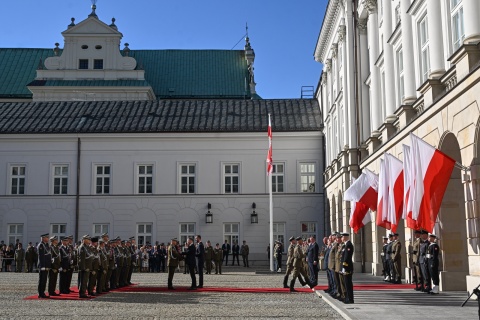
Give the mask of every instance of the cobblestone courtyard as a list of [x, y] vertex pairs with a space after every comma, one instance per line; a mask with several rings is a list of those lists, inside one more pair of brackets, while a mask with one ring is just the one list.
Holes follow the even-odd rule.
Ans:
[[[340, 315], [314, 293], [266, 293], [194, 292], [114, 292], [89, 300], [74, 301], [62, 300], [22, 300], [26, 297], [37, 294], [37, 286], [38, 274], [12, 273], [1, 272], [0, 277], [0, 319], [100, 319], [169, 319], [210, 319], [214, 318], [251, 319], [283, 318], [290, 319], [343, 319]], [[258, 274], [226, 267], [222, 275], [204, 275], [204, 286], [219, 287], [268, 288], [281, 286], [283, 275]], [[167, 278], [166, 273], [135, 273], [131, 280], [141, 286], [166, 286]], [[190, 286], [190, 277], [182, 273], [176, 273], [173, 286]]]

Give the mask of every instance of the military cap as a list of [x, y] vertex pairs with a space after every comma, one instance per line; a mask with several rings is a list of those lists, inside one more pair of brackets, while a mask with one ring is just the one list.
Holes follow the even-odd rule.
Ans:
[[66, 236], [62, 236], [61, 239], [61, 241], [67, 241], [69, 238]]
[[41, 235], [42, 239], [44, 237], [49, 237], [49, 233], [48, 233]]
[[421, 234], [421, 231], [420, 230], [416, 230], [415, 229], [414, 234]]
[[110, 244], [113, 243], [116, 243], [116, 241], [117, 240], [112, 239], [108, 240], [109, 245]]
[[430, 234], [429, 237], [437, 238], [438, 237], [434, 234]]
[[399, 236], [399, 233], [393, 233], [394, 236]]
[[109, 237], [108, 233], [106, 233], [108, 232], [104, 233], [100, 236], [103, 237]]
[[301, 236], [300, 236], [295, 239], [297, 240], [303, 240]]
[[295, 237], [293, 236], [292, 235], [289, 239], [289, 241], [291, 241], [295, 240]]
[[387, 236], [383, 236], [383, 240], [384, 238], [385, 240], [389, 238]]
[[73, 240], [73, 235], [69, 235], [68, 237], [67, 235], [67, 239], [69, 239]]
[[130, 240], [135, 240], [135, 237], [133, 236], [128, 239]]
[[342, 236], [350, 236], [350, 234], [345, 232], [346, 233], [341, 233]]
[[100, 239], [99, 238], [98, 243], [104, 243], [106, 242], [102, 239]]
[[427, 234], [428, 236], [428, 232], [425, 230], [421, 230], [421, 234]]
[[91, 241], [95, 243], [98, 242], [98, 237], [93, 237], [92, 236]]
[[51, 238], [50, 236], [50, 241], [58, 240], [57, 236], [52, 236]]
[[82, 239], [83, 240], [91, 240], [91, 237], [87, 234], [83, 236]]
[[121, 241], [121, 238], [118, 236], [113, 240], [117, 241]]
[[339, 237], [340, 239], [341, 235], [340, 233], [336, 233], [335, 235], [338, 239]]
[[388, 236], [389, 238], [394, 236], [393, 232], [392, 234], [391, 232]]

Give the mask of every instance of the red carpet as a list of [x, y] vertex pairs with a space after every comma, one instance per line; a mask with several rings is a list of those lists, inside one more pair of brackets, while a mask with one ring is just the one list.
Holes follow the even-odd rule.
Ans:
[[[177, 290], [168, 290], [165, 286], [157, 287], [138, 286], [135, 284], [129, 286], [113, 290], [110, 292], [169, 292], [173, 293], [178, 292], [221, 292], [244, 293], [289, 293], [289, 289], [279, 287], [273, 288], [249, 288], [227, 287], [206, 287], [198, 289], [194, 291], [188, 289], [188, 287], [175, 287]], [[362, 291], [367, 290], [407, 290], [412, 289], [416, 286], [408, 284], [391, 284], [387, 283], [385, 284], [362, 284], [354, 285], [354, 290]], [[87, 300], [96, 298], [96, 296], [88, 298], [79, 298], [78, 294], [78, 290], [76, 287], [71, 289], [73, 293], [67, 294], [62, 294], [59, 296], [54, 296], [49, 299], [56, 300]], [[301, 293], [311, 293], [312, 289], [301, 287], [295, 287], [296, 290]], [[35, 295], [27, 297], [23, 300], [44, 300]], [[326, 290], [328, 286], [323, 285], [314, 287], [317, 290]]]

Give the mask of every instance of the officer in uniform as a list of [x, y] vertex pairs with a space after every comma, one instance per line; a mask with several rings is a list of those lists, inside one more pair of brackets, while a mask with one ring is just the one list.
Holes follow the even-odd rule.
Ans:
[[249, 262], [248, 258], [249, 254], [249, 247], [245, 240], [243, 240], [243, 243], [240, 250], [240, 253], [242, 256], [244, 267], [249, 267]]
[[[293, 268], [293, 273], [289, 288], [290, 288], [290, 292], [297, 292], [294, 288], [295, 282], [297, 277], [303, 287], [306, 283], [310, 288], [314, 287], [310, 281], [304, 269], [305, 254], [302, 247], [303, 245], [303, 241], [302, 237], [296, 237], [297, 243], [294, 250], [293, 257], [294, 260], [293, 263], [294, 270]], [[303, 281], [302, 276], [306, 280]], [[301, 275], [302, 277], [298, 277]]]
[[106, 291], [109, 291], [116, 288], [116, 240], [109, 240], [108, 243], [109, 247], [107, 252], [108, 256], [108, 270], [107, 274], [108, 290]]
[[129, 238], [129, 242], [127, 245], [127, 252], [130, 256], [130, 266], [128, 272], [127, 280], [127, 284], [130, 285], [132, 284], [131, 279], [133, 272], [136, 266], [136, 254], [134, 248], [136, 241], [135, 237], [133, 236]]
[[122, 238], [118, 237], [114, 240], [116, 241], [115, 252], [116, 269], [115, 276], [115, 286], [116, 288], [120, 287], [120, 280], [122, 276], [124, 260], [123, 253], [123, 249], [121, 243], [121, 239]]
[[412, 250], [413, 276], [413, 281], [415, 285], [415, 291], [419, 291], [422, 289], [423, 285], [423, 280], [422, 275], [419, 264], [420, 246], [421, 241], [420, 234], [421, 234], [420, 230], [415, 230], [414, 233], [414, 237], [415, 239], [412, 246]]
[[222, 248], [220, 248], [219, 243], [216, 243], [216, 247], [214, 249], [214, 254], [215, 270], [215, 274], [222, 274], [222, 270], [223, 252], [224, 252]]
[[131, 253], [130, 249], [131, 245], [131, 241], [129, 240], [124, 242], [126, 243], [125, 244], [123, 248], [125, 260], [124, 261], [124, 267], [125, 269], [123, 281], [124, 285], [125, 286], [129, 285], [128, 277], [129, 277], [131, 266]]
[[45, 295], [45, 291], [47, 284], [47, 280], [49, 271], [52, 263], [50, 247], [48, 241], [49, 233], [41, 235], [41, 242], [37, 245], [38, 261], [39, 276], [38, 289], [38, 298], [49, 298], [49, 296]]
[[420, 252], [418, 261], [420, 265], [422, 275], [423, 279], [422, 292], [430, 292], [431, 288], [430, 287], [430, 276], [428, 268], [427, 259], [426, 254], [427, 256], [428, 250], [429, 244], [430, 244], [428, 240], [428, 232], [424, 230], [421, 230], [421, 235]]
[[61, 259], [59, 250], [58, 245], [58, 240], [57, 236], [52, 236], [50, 239], [50, 246], [52, 263], [49, 271], [49, 275], [48, 288], [49, 296], [60, 296], [55, 292], [58, 278], [58, 274], [60, 270], [61, 266]]
[[388, 237], [388, 242], [386, 248], [386, 253], [385, 257], [387, 270], [387, 275], [384, 281], [391, 282], [393, 281], [393, 269], [392, 256], [391, 258], [392, 253], [393, 239], [393, 234], [389, 234]]
[[73, 292], [70, 289], [74, 271], [78, 264], [78, 251], [74, 249], [73, 240], [73, 235], [70, 235], [67, 237], [68, 241], [68, 246], [71, 257], [70, 266], [67, 272], [67, 278], [65, 287], [68, 288], [68, 293], [69, 293]]
[[92, 255], [89, 248], [91, 241], [91, 237], [88, 235], [84, 235], [82, 238], [82, 244], [78, 248], [78, 267], [80, 287], [79, 288], [79, 298], [88, 298], [88, 295], [86, 294], [88, 282], [90, 274], [92, 267], [92, 261], [93, 263]]
[[172, 238], [169, 246], [167, 252], [168, 258], [167, 256], [168, 276], [168, 289], [171, 290], [176, 290], [173, 286], [173, 279], [175, 271], [179, 264], [179, 261], [182, 257], [180, 251], [179, 253], [177, 249], [177, 245], [178, 241], [177, 238]]
[[97, 276], [96, 293], [99, 294], [104, 293], [106, 290], [105, 284], [106, 282], [106, 276], [108, 269], [108, 260], [107, 253], [105, 247], [105, 243], [103, 239], [99, 239], [98, 242], [98, 248], [97, 248], [100, 261], [100, 268], [98, 273]]
[[383, 267], [382, 274], [384, 277], [384, 282], [387, 278], [387, 272], [388, 268], [386, 262], [386, 256], [388, 241], [388, 237], [384, 236], [383, 239], [383, 244], [380, 255], [381, 255], [382, 267]]
[[429, 239], [428, 254], [427, 252], [426, 258], [430, 275], [432, 280], [433, 285], [430, 294], [439, 294], [439, 255], [440, 251], [439, 247], [437, 243], [437, 236], [434, 234], [430, 234]]
[[100, 267], [100, 260], [97, 247], [98, 243], [98, 237], [92, 237], [91, 239], [90, 250], [91, 254], [92, 264], [90, 271], [89, 279], [88, 284], [88, 294], [91, 296], [95, 296], [98, 294], [94, 292], [95, 287], [97, 283], [97, 277]]
[[283, 285], [284, 288], [289, 288], [288, 282], [289, 274], [293, 271], [294, 267], [293, 268], [294, 256], [294, 252], [296, 244], [296, 240], [294, 236], [293, 236], [289, 238], [289, 240], [290, 244], [288, 248], [287, 254], [286, 271], [284, 278]]
[[61, 268], [59, 279], [60, 277], [59, 284], [59, 289], [61, 294], [69, 294], [70, 290], [68, 286], [68, 279], [69, 275], [68, 274], [71, 268], [71, 259], [72, 261], [71, 255], [70, 248], [68, 244], [68, 237], [62, 237], [61, 240], [62, 244], [59, 248], [61, 264]]
[[354, 304], [353, 285], [352, 279], [353, 269], [353, 259], [352, 261], [354, 251], [354, 247], [352, 243], [349, 238], [349, 233], [342, 233], [342, 241], [344, 245], [342, 251], [342, 260], [341, 258], [342, 268], [341, 273], [342, 273], [345, 285], [345, 295], [344, 304]]
[[336, 232], [333, 233], [331, 237], [331, 247], [328, 259], [327, 267], [327, 271], [328, 271], [332, 280], [333, 287], [330, 293], [329, 294], [333, 297], [337, 296], [339, 292], [339, 281], [336, 277], [335, 270], [335, 258], [339, 243], [338, 240]]
[[401, 269], [401, 250], [402, 248], [401, 243], [398, 238], [399, 234], [398, 233], [394, 233], [394, 240], [392, 246], [392, 261], [394, 269], [392, 282], [397, 284], [401, 284], [401, 278], [402, 274]]
[[345, 300], [346, 291], [344, 279], [342, 273], [341, 273], [343, 268], [342, 263], [342, 259], [343, 251], [345, 244], [342, 239], [342, 234], [338, 232], [337, 238], [339, 242], [335, 258], [335, 277], [338, 278], [339, 290], [338, 294], [336, 298], [341, 301]]
[[214, 257], [214, 251], [210, 241], [209, 240], [206, 242], [205, 253], [205, 258], [206, 270], [205, 274], [211, 274], [212, 266], [212, 261]]

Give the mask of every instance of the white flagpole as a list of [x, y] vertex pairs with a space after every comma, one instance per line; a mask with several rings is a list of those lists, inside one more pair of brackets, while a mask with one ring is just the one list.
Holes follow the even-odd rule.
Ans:
[[271, 256], [270, 263], [270, 270], [273, 271], [277, 271], [272, 269], [274, 269], [273, 258], [274, 260], [273, 250], [274, 252], [273, 239], [273, 206], [272, 185], [272, 176], [270, 173], [269, 178], [269, 204], [270, 224], [270, 258]]

